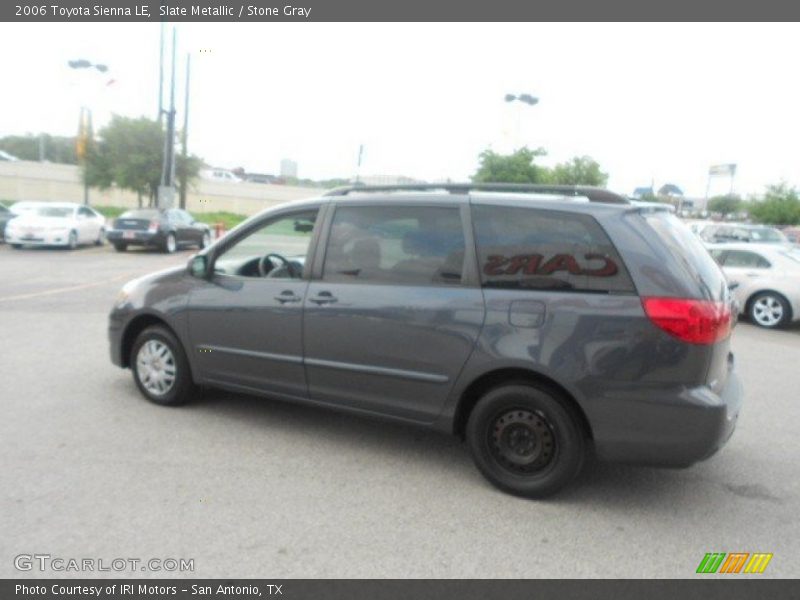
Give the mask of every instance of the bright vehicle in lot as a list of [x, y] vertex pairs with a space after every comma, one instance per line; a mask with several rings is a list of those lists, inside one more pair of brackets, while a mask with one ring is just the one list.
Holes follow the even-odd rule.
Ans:
[[778, 328], [800, 319], [800, 250], [773, 244], [740, 244], [720, 244], [709, 247], [710, 253], [721, 266], [736, 297], [741, 313], [747, 316], [754, 324], [767, 328]]
[[198, 222], [187, 211], [180, 209], [135, 209], [124, 213], [113, 221], [113, 225], [107, 233], [107, 238], [117, 251], [124, 251], [129, 246], [144, 246], [158, 248], [167, 253], [171, 253], [182, 247], [196, 246], [202, 249], [211, 243], [210, 228], [206, 224]]
[[766, 244], [778, 244], [789, 245], [789, 241], [785, 235], [779, 230], [775, 228], [763, 225], [735, 224], [716, 224], [707, 226], [701, 231], [700, 235], [703, 240], [708, 243], [743, 242]]
[[0, 204], [0, 241], [5, 241], [5, 228], [7, 224], [10, 220], [16, 216], [8, 207], [1, 203]]
[[249, 219], [190, 260], [186, 268], [171, 269], [126, 283], [109, 317], [111, 362], [132, 369], [135, 383], [146, 398], [161, 405], [176, 405], [193, 399], [198, 386], [212, 386], [423, 425], [465, 436], [479, 471], [500, 489], [533, 498], [553, 493], [575, 478], [590, 447], [603, 460], [682, 467], [713, 455], [733, 433], [742, 393], [729, 348], [732, 300], [724, 276], [701, 242], [670, 212], [658, 206], [640, 206], [604, 189], [551, 186], [443, 184], [348, 188], [319, 198], [280, 205]]
[[50, 246], [62, 246], [73, 249], [82, 244], [95, 244], [100, 245], [104, 242], [105, 218], [90, 207], [74, 203], [44, 202], [40, 203], [26, 203], [21, 207], [15, 204], [10, 209], [19, 214], [6, 224], [5, 235], [6, 241], [14, 248], [20, 248], [25, 245]]

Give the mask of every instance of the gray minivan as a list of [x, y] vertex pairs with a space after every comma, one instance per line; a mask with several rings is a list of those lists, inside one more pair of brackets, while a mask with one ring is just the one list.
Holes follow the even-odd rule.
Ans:
[[255, 394], [429, 426], [465, 437], [480, 472], [500, 489], [539, 498], [559, 490], [577, 475], [590, 448], [603, 460], [681, 467], [711, 456], [731, 436], [742, 401], [729, 344], [733, 322], [732, 299], [720, 269], [696, 237], [666, 207], [639, 204], [597, 188], [487, 184], [440, 184], [344, 188], [318, 198], [279, 205], [251, 218], [191, 259], [188, 265], [140, 278], [125, 285], [110, 315], [111, 359], [116, 366], [129, 367], [142, 394], [157, 404], [174, 405], [191, 401], [200, 385]]

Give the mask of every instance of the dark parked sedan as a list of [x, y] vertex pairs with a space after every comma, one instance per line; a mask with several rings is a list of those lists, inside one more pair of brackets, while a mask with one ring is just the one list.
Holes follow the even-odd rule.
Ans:
[[108, 230], [106, 238], [119, 251], [125, 251], [129, 245], [156, 247], [170, 254], [180, 247], [193, 246], [204, 248], [210, 244], [211, 238], [209, 226], [194, 219], [188, 212], [178, 209], [161, 210], [157, 209], [136, 209], [124, 213], [114, 220], [112, 228]]

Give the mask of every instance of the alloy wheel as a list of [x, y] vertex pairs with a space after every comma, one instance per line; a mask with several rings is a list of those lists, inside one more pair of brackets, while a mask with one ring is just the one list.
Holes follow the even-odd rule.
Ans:
[[137, 375], [142, 385], [147, 391], [155, 396], [163, 396], [171, 390], [176, 380], [176, 362], [172, 351], [169, 346], [159, 340], [151, 339], [144, 343], [139, 350], [136, 360]]

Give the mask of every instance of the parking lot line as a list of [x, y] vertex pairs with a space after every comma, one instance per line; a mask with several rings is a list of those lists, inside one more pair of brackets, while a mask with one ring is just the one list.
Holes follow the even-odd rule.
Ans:
[[131, 277], [131, 274], [124, 274], [102, 281], [58, 288], [43, 291], [4, 297], [0, 297], [0, 302], [6, 301], [26, 299], [49, 295], [101, 286]]

